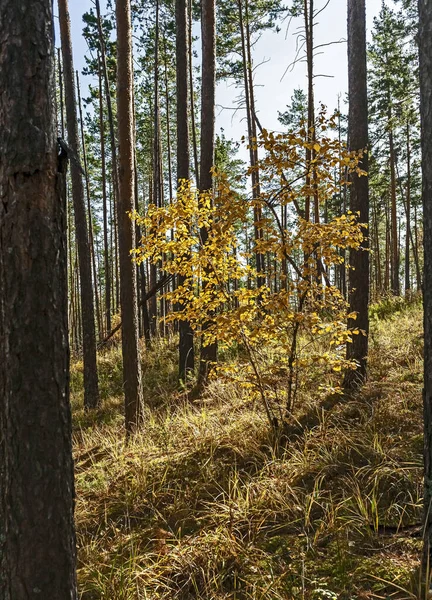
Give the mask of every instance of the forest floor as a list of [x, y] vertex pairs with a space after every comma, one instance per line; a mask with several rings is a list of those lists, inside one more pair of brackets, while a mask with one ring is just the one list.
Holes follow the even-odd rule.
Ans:
[[79, 586], [82, 600], [236, 599], [248, 600], [416, 598], [421, 540], [422, 454], [422, 320], [420, 303], [387, 302], [372, 309], [372, 329], [370, 339], [370, 380], [358, 396], [337, 401], [330, 409], [316, 397], [298, 407], [296, 416], [302, 424], [283, 448], [275, 448], [263, 411], [240, 390], [221, 382], [213, 382], [204, 399], [189, 403], [176, 388], [176, 347], [160, 343], [144, 360], [146, 423], [142, 432], [125, 445], [122, 412], [120, 347], [113, 346], [98, 357], [103, 408], [86, 414], [82, 409], [82, 364], [76, 361], [72, 365], [72, 400], [74, 412], [74, 446], [76, 477], [76, 512]]

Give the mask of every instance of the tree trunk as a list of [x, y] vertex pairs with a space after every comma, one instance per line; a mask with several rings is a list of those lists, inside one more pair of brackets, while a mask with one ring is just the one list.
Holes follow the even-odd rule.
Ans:
[[384, 293], [387, 295], [390, 287], [390, 228], [389, 205], [388, 199], [386, 196], [385, 207], [385, 263], [384, 286]]
[[[187, 0], [176, 0], [176, 75], [177, 97], [177, 180], [189, 180], [190, 174], [189, 154], [187, 150], [189, 146], [188, 92], [188, 13]], [[189, 322], [182, 320], [179, 324], [179, 381], [186, 381], [188, 374], [192, 374], [194, 370], [194, 356], [193, 333]], [[178, 282], [180, 286], [184, 284], [183, 275]]]
[[128, 214], [134, 211], [134, 203], [133, 142], [134, 138], [132, 97], [133, 97], [132, 39], [130, 4], [128, 0], [116, 0], [117, 42], [117, 103], [119, 150], [119, 193], [117, 205], [120, 275], [121, 285], [120, 294], [122, 330], [123, 385], [125, 396], [125, 421], [127, 434], [133, 431], [142, 419], [141, 365], [138, 344], [138, 322], [135, 266], [130, 257], [130, 252], [135, 246], [134, 226]]
[[99, 0], [95, 1], [100, 49], [100, 53], [105, 89], [106, 104], [108, 117], [108, 123], [110, 135], [110, 139], [112, 171], [112, 187], [110, 197], [112, 197], [114, 206], [113, 215], [113, 227], [110, 229], [113, 234], [113, 243], [111, 245], [114, 249], [113, 275], [111, 280], [115, 286], [115, 293], [113, 299], [115, 302], [114, 312], [118, 312], [120, 303], [119, 267], [118, 244], [118, 236], [117, 207], [119, 191], [118, 174], [116, 141], [114, 129], [114, 120], [108, 72], [106, 59], [105, 42], [102, 27], [102, 23]]
[[[89, 408], [98, 407], [99, 399], [96, 348], [95, 321], [91, 266], [91, 258], [84, 197], [84, 189], [82, 175], [76, 160], [71, 160], [72, 193], [74, 206], [75, 229], [78, 251], [79, 269], [81, 289], [81, 305], [83, 340], [84, 386], [84, 407]], [[75, 156], [79, 158], [79, 139], [76, 109], [76, 92], [74, 82], [74, 73], [68, 0], [58, 0], [59, 19], [62, 47], [63, 67], [65, 90], [66, 118], [69, 145]]]
[[192, 0], [188, 0], [188, 33], [189, 75], [190, 110], [191, 118], [192, 145], [194, 161], [194, 165], [196, 184], [197, 189], [201, 189], [200, 185], [199, 172], [198, 150], [197, 145], [197, 135], [195, 119], [195, 103], [194, 96], [193, 73], [193, 47], [192, 24], [193, 11], [192, 10]]
[[[305, 39], [308, 83], [308, 141], [312, 143], [313, 134], [312, 129], [314, 126], [314, 96], [313, 73], [314, 56], [313, 55], [313, 13], [314, 9], [313, 0], [304, 0]], [[306, 149], [306, 185], [310, 190], [311, 184], [311, 172], [312, 150], [309, 148]], [[310, 194], [305, 198], [305, 220], [310, 221]]]
[[81, 97], [80, 89], [79, 74], [76, 70], [76, 78], [78, 103], [80, 119], [81, 141], [83, 161], [84, 170], [85, 174], [86, 192], [87, 207], [89, 231], [89, 238], [91, 258], [92, 263], [93, 281], [98, 329], [99, 336], [103, 338], [103, 328], [100, 308], [98, 284], [98, 275], [96, 261], [95, 243], [93, 227], [93, 220], [91, 206], [90, 184], [88, 171], [86, 147], [85, 143], [84, 128]]
[[72, 600], [77, 599], [75, 569], [76, 558], [73, 516], [74, 489], [69, 396], [69, 353], [67, 319], [67, 266], [65, 162], [57, 156], [55, 101], [54, 42], [52, 3], [48, 0], [28, 1], [0, 0], [0, 191], [0, 488], [0, 599], [5, 600], [55, 599]]
[[[242, 50], [243, 74], [245, 93], [245, 101], [247, 118], [250, 164], [252, 168], [251, 180], [253, 197], [257, 199], [260, 197], [260, 183], [259, 174], [257, 169], [258, 157], [256, 146], [256, 129], [255, 114], [254, 91], [252, 77], [252, 71], [250, 41], [248, 30], [247, 3], [246, 1], [246, 13], [244, 18], [242, 0], [238, 0], [239, 21], [241, 38]], [[255, 252], [255, 257], [257, 273], [257, 287], [261, 287], [265, 284], [264, 269], [264, 256], [259, 252]], [[254, 235], [256, 244], [264, 236], [260, 224], [262, 216], [260, 207], [254, 206]]]
[[[389, 133], [390, 161], [391, 185], [390, 189], [391, 193], [391, 287], [393, 295], [400, 296], [399, 268], [398, 227], [396, 195], [396, 179], [395, 160], [394, 139], [393, 130], [391, 129]], [[392, 115], [390, 110], [389, 117], [389, 121], [391, 124]]]
[[[153, 191], [150, 197], [156, 207], [160, 207], [160, 146], [159, 141], [160, 127], [159, 104], [159, 2], [156, 0], [156, 7], [155, 35], [154, 50], [154, 83], [153, 90], [154, 96], [153, 119], [153, 166], [152, 171], [153, 177], [152, 181], [153, 185]], [[149, 302], [149, 310], [150, 328], [152, 336], [155, 337], [157, 333], [157, 295], [154, 295]], [[156, 286], [158, 267], [153, 261], [150, 265], [150, 287]]]
[[103, 105], [102, 70], [100, 55], [98, 55], [99, 77], [99, 110], [100, 132], [101, 163], [102, 171], [102, 187], [103, 221], [104, 243], [104, 261], [105, 283], [105, 313], [106, 333], [108, 334], [111, 330], [111, 272], [109, 246], [108, 233], [108, 209], [107, 198], [106, 175], [105, 142], [105, 125]]
[[406, 228], [405, 251], [405, 294], [407, 294], [411, 288], [410, 258], [410, 238], [412, 237], [411, 230], [411, 155], [410, 132], [410, 127], [408, 122], [407, 124], [406, 130], [407, 138], [406, 144], [407, 156], [407, 177], [406, 200]]
[[[164, 73], [165, 95], [166, 119], [167, 145], [168, 174], [169, 190], [169, 203], [171, 204], [173, 197], [172, 167], [171, 150], [171, 135], [170, 112], [170, 101], [169, 97], [168, 76], [168, 67], [167, 62], [168, 60], [166, 44], [166, 40], [164, 37]], [[171, 231], [171, 239], [173, 239], [173, 231]]]
[[[216, 64], [216, 35], [215, 0], [202, 0], [201, 27], [202, 57], [202, 87], [201, 110], [201, 137], [200, 144], [201, 152], [199, 181], [203, 192], [213, 191], [213, 179], [211, 171], [214, 163], [215, 112]], [[212, 363], [216, 362], [217, 356], [217, 343], [201, 345], [200, 370], [200, 382], [205, 384]], [[204, 227], [200, 229], [201, 244], [205, 245], [208, 238], [208, 229]], [[203, 333], [207, 330], [209, 324], [204, 324]]]
[[422, 187], [424, 234], [424, 280], [423, 289], [424, 311], [424, 389], [423, 393], [424, 407], [424, 531], [423, 573], [429, 587], [429, 575], [426, 571], [426, 567], [431, 565], [432, 557], [432, 408], [432, 115], [431, 111], [432, 103], [432, 4], [426, 0], [419, 0], [419, 32], [418, 37], [419, 45], [421, 136], [423, 182]]
[[375, 254], [376, 272], [376, 301], [383, 292], [382, 285], [381, 256], [379, 238], [378, 221], [378, 212], [375, 203], [373, 207], [374, 217], [374, 231], [373, 231], [375, 238], [375, 249], [374, 256]]
[[[348, 67], [349, 89], [349, 109], [348, 136], [350, 149], [356, 151], [367, 148], [368, 142], [368, 120], [366, 38], [365, 0], [348, 0]], [[350, 251], [350, 263], [354, 270], [350, 270], [349, 279], [349, 297], [350, 311], [357, 313], [357, 320], [348, 320], [348, 327], [354, 327], [360, 330], [360, 335], [353, 335], [352, 343], [347, 345], [347, 358], [356, 361], [359, 366], [357, 371], [347, 371], [344, 380], [344, 387], [348, 389], [358, 386], [366, 379], [367, 371], [368, 338], [369, 328], [368, 306], [369, 302], [369, 259], [367, 230], [364, 230], [365, 237], [358, 251]], [[350, 207], [353, 212], [359, 212], [360, 223], [369, 224], [369, 200], [368, 177], [358, 177], [355, 173], [352, 177], [352, 184], [350, 188]], [[360, 166], [363, 170], [367, 171], [368, 167], [367, 155], [363, 155]]]

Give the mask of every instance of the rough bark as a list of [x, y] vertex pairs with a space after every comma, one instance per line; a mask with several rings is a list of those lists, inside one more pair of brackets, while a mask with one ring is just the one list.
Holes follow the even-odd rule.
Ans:
[[[177, 98], [177, 177], [178, 181], [190, 178], [189, 144], [188, 92], [188, 13], [187, 0], [176, 0], [176, 76]], [[179, 324], [179, 380], [186, 381], [188, 373], [194, 372], [194, 356], [193, 333], [189, 322], [181, 320]], [[179, 277], [178, 285], [183, 285], [184, 277]]]
[[[86, 408], [94, 408], [98, 406], [99, 398], [96, 347], [95, 316], [94, 309], [91, 264], [91, 259], [82, 174], [76, 161], [71, 161], [72, 197], [73, 197], [76, 239], [78, 250], [79, 270], [81, 289], [81, 304], [83, 343], [84, 382], [84, 404]], [[79, 156], [79, 138], [76, 108], [76, 91], [75, 87], [70, 22], [68, 0], [58, 0], [59, 19], [62, 47], [64, 85], [65, 89], [66, 122], [69, 146], [78, 158]]]
[[427, 0], [419, 0], [419, 35], [420, 97], [422, 168], [423, 181], [422, 187], [424, 230], [424, 277], [423, 290], [424, 312], [424, 390], [423, 394], [424, 404], [424, 553], [424, 566], [431, 564], [432, 552], [432, 408], [432, 4]]
[[0, 596], [1, 600], [76, 599], [75, 560], [75, 540], [73, 520], [73, 471], [69, 398], [69, 353], [67, 323], [67, 261], [65, 191], [64, 174], [58, 172], [55, 102], [53, 14], [51, 0], [0, 0], [0, 363]]
[[[215, 0], [202, 0], [201, 27], [202, 59], [202, 86], [201, 109], [201, 137], [200, 146], [201, 150], [199, 179], [200, 183], [200, 189], [204, 192], [213, 190], [213, 179], [211, 171], [214, 163], [215, 110], [216, 66], [216, 35]], [[200, 379], [202, 383], [206, 381], [211, 364], [215, 362], [217, 357], [217, 343], [201, 346], [200, 367]], [[206, 228], [201, 228], [200, 235], [202, 244], [206, 244], [208, 237], [208, 232]], [[204, 325], [204, 333], [209, 324]]]
[[129, 0], [117, 0], [116, 5], [117, 39], [117, 105], [119, 148], [119, 194], [117, 204], [117, 212], [119, 247], [120, 278], [121, 284], [120, 295], [122, 327], [123, 386], [125, 397], [125, 415], [126, 431], [130, 432], [137, 427], [142, 417], [142, 397], [140, 356], [138, 345], [138, 322], [135, 266], [130, 257], [130, 250], [135, 248], [135, 229], [129, 215], [134, 210], [134, 191], [133, 108], [132, 104], [133, 92], [132, 41], [131, 13]]
[[[350, 149], [356, 151], [367, 148], [368, 143], [368, 124], [366, 38], [365, 0], [348, 0], [348, 68], [349, 90], [349, 109], [348, 136]], [[357, 328], [364, 332], [353, 336], [353, 342], [347, 345], [347, 357], [358, 362], [359, 367], [357, 371], [348, 371], [345, 376], [344, 387], [348, 389], [357, 386], [365, 380], [367, 373], [367, 366], [369, 319], [368, 313], [369, 295], [369, 259], [367, 230], [364, 230], [365, 236], [359, 251], [350, 251], [350, 264], [354, 269], [349, 271], [349, 295], [350, 311], [357, 313], [357, 317], [355, 321], [349, 319], [348, 326]], [[350, 207], [353, 212], [360, 212], [359, 218], [361, 223], [369, 224], [369, 201], [368, 178], [353, 175], [350, 190]], [[365, 154], [360, 165], [366, 172], [368, 168], [367, 154]]]

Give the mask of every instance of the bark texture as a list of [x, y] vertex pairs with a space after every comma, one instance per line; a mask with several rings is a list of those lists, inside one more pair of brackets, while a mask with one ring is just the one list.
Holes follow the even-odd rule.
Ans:
[[[190, 179], [189, 138], [188, 97], [188, 13], [187, 0], [176, 0], [176, 75], [177, 97], [177, 180]], [[189, 322], [180, 320], [179, 327], [179, 378], [182, 382], [187, 378], [187, 374], [194, 372], [194, 356], [193, 333]], [[179, 285], [183, 285], [184, 281], [183, 277], [179, 277]]]
[[423, 182], [422, 186], [424, 231], [424, 281], [423, 285], [424, 317], [424, 516], [425, 520], [424, 533], [424, 566], [430, 565], [432, 542], [432, 387], [432, 4], [427, 0], [419, 0], [419, 35], [420, 93], [422, 165]]
[[[356, 151], [367, 148], [368, 143], [367, 65], [366, 60], [366, 33], [365, 0], [348, 0], [348, 59], [349, 105], [348, 136], [350, 149]], [[348, 371], [345, 376], [344, 387], [348, 389], [359, 385], [366, 378], [367, 366], [369, 322], [368, 310], [369, 298], [369, 251], [368, 230], [364, 229], [365, 237], [359, 251], [350, 251], [350, 263], [353, 269], [349, 271], [349, 294], [350, 312], [357, 312], [357, 319], [348, 321], [348, 327], [355, 327], [364, 332], [353, 336], [353, 342], [347, 346], [347, 358], [358, 361], [359, 367], [357, 371]], [[368, 178], [364, 176], [360, 177], [353, 175], [350, 190], [350, 209], [354, 212], [359, 212], [359, 218], [361, 223], [369, 224], [369, 199]], [[367, 155], [363, 156], [360, 166], [363, 170], [368, 171]]]
[[[76, 237], [78, 252], [79, 270], [81, 289], [81, 304], [83, 343], [84, 382], [84, 404], [86, 408], [94, 408], [98, 406], [99, 400], [96, 347], [95, 318], [93, 296], [91, 256], [87, 223], [83, 179], [77, 162], [73, 159], [70, 163]], [[76, 109], [77, 101], [74, 74], [70, 21], [68, 5], [68, 0], [58, 0], [59, 16], [63, 63], [63, 72], [65, 91], [66, 121], [69, 146], [78, 158], [80, 154], [79, 135]]]
[[129, 215], [134, 209], [134, 161], [133, 104], [132, 34], [130, 5], [129, 0], [117, 0], [116, 5], [117, 39], [117, 103], [119, 150], [119, 195], [117, 205], [120, 276], [121, 283], [120, 292], [122, 328], [123, 383], [125, 398], [125, 420], [127, 433], [136, 428], [142, 418], [142, 393], [140, 356], [138, 344], [138, 326], [137, 295], [135, 266], [131, 259], [130, 252], [135, 246], [135, 229]]
[[58, 172], [55, 103], [53, 17], [51, 0], [0, 0], [0, 366], [0, 599], [5, 600], [76, 600], [75, 561], [75, 540], [73, 520], [73, 473], [69, 395], [69, 356], [67, 322], [66, 220], [63, 174]]

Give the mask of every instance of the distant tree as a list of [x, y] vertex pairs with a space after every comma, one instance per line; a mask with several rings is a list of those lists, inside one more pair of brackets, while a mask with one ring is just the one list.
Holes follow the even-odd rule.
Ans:
[[132, 262], [130, 252], [135, 246], [135, 229], [129, 215], [135, 209], [134, 192], [134, 165], [133, 92], [132, 39], [130, 4], [129, 0], [117, 0], [116, 5], [117, 39], [117, 106], [119, 149], [119, 169], [118, 173], [119, 191], [117, 202], [117, 213], [119, 248], [120, 278], [120, 293], [122, 328], [123, 385], [125, 397], [125, 415], [126, 431], [129, 433], [137, 427], [142, 417], [142, 391], [140, 355], [138, 345], [138, 323], [136, 279], [135, 266]]
[[[348, 0], [348, 73], [349, 95], [348, 137], [350, 150], [358, 152], [367, 149], [368, 143], [367, 63], [366, 58], [366, 29], [365, 0]], [[349, 319], [348, 324], [349, 328], [357, 327], [361, 333], [353, 337], [352, 342], [347, 345], [347, 358], [356, 361], [359, 366], [357, 371], [348, 370], [345, 375], [344, 386], [349, 388], [362, 382], [366, 377], [368, 346], [369, 322], [368, 310], [369, 298], [369, 273], [368, 232], [366, 231], [359, 250], [351, 250], [350, 255], [350, 264], [352, 268], [349, 273], [349, 302], [351, 312], [355, 312], [357, 316], [355, 321]], [[350, 208], [353, 213], [359, 213], [359, 221], [367, 227], [369, 222], [369, 201], [368, 178], [353, 172], [350, 193]], [[360, 164], [361, 169], [367, 172], [368, 166], [367, 153], [365, 153]]]
[[73, 498], [74, 494], [69, 395], [69, 358], [67, 314], [65, 163], [57, 153], [54, 74], [54, 32], [51, 0], [13, 2], [0, 0], [0, 275], [0, 599], [5, 600], [25, 600], [34, 599], [73, 600], [77, 599], [75, 569], [76, 556], [73, 517]]
[[389, 186], [387, 188], [385, 209], [388, 213], [386, 230], [387, 244], [387, 254], [390, 261], [390, 289], [393, 294], [399, 295], [401, 290], [400, 279], [399, 223], [400, 219], [399, 208], [403, 201], [398, 179], [398, 157], [401, 153], [398, 142], [402, 140], [406, 132], [406, 116], [408, 103], [412, 103], [414, 89], [418, 89], [415, 76], [416, 68], [416, 57], [407, 37], [407, 29], [404, 16], [383, 3], [379, 16], [374, 19], [374, 28], [372, 34], [372, 42], [369, 47], [369, 95], [371, 130], [371, 139], [375, 157], [379, 162], [381, 169], [388, 171]]
[[419, 0], [419, 31], [420, 93], [422, 163], [423, 183], [422, 191], [423, 196], [424, 242], [424, 286], [423, 290], [424, 308], [424, 388], [423, 392], [424, 408], [424, 537], [423, 571], [429, 589], [430, 581], [430, 572], [426, 572], [426, 568], [431, 569], [432, 547], [432, 411], [432, 116], [430, 108], [432, 104], [432, 5], [426, 0]]
[[301, 88], [294, 89], [290, 105], [287, 105], [287, 109], [282, 113], [278, 111], [278, 119], [280, 123], [289, 128], [295, 130], [299, 128], [301, 124], [307, 120], [307, 96]]
[[[93, 295], [91, 256], [85, 204], [83, 179], [78, 160], [71, 160], [72, 191], [74, 207], [75, 229], [78, 252], [78, 256], [81, 291], [81, 306], [83, 338], [84, 388], [84, 404], [86, 408], [95, 408], [99, 402], [96, 348], [95, 317]], [[69, 11], [67, 0], [58, 0], [60, 31], [61, 35], [65, 91], [66, 121], [69, 146], [77, 158], [80, 154], [79, 134], [76, 109], [77, 103], [73, 62]]]

